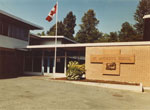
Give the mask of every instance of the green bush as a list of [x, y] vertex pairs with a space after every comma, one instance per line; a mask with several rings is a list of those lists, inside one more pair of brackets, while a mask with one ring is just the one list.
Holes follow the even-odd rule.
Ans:
[[85, 65], [84, 64], [82, 65], [78, 65], [80, 64], [76, 61], [70, 61], [68, 65], [68, 70], [67, 68], [66, 76], [68, 80], [77, 80], [82, 79], [83, 74], [85, 74]]

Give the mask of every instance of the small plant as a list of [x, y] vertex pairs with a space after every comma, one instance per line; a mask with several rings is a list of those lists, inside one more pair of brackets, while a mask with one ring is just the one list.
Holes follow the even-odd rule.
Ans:
[[70, 61], [68, 65], [68, 68], [66, 74], [68, 80], [78, 80], [82, 79], [83, 74], [85, 74], [85, 64], [79, 65], [80, 64], [76, 61]]

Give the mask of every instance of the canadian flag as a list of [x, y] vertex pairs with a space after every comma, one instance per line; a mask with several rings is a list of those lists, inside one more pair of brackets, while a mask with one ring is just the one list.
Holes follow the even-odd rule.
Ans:
[[46, 19], [49, 23], [53, 18], [57, 11], [57, 2], [56, 4], [51, 10], [46, 18]]

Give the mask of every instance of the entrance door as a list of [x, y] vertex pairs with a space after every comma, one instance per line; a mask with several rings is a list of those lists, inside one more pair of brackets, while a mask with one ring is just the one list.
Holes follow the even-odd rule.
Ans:
[[45, 57], [44, 60], [44, 73], [52, 73], [53, 71], [53, 58], [47, 57]]
[[54, 58], [50, 58], [50, 73], [53, 73], [53, 69], [54, 61], [53, 63]]
[[[53, 66], [54, 64], [53, 65], [54, 61], [53, 63], [54, 59], [55, 58], [45, 57], [44, 60], [44, 73], [53, 73]], [[57, 58], [56, 71], [56, 73], [64, 73], [64, 58], [58, 57]]]
[[58, 58], [60, 57], [57, 58], [56, 71], [58, 73], [64, 73], [64, 58]]
[[47, 61], [47, 57], [45, 57], [44, 60], [44, 73], [47, 73], [47, 68], [48, 64]]

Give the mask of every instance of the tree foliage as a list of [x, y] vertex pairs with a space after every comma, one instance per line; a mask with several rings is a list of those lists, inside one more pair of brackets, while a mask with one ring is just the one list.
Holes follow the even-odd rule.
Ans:
[[94, 11], [95, 10], [89, 9], [84, 15], [82, 18], [82, 24], [80, 24], [80, 30], [77, 32], [76, 37], [77, 38], [75, 38], [77, 42], [85, 43], [92, 42], [96, 42], [101, 35], [101, 34], [97, 28], [96, 27], [99, 23], [99, 19], [98, 21], [96, 17], [95, 17], [96, 15]]
[[122, 24], [122, 27], [120, 31], [119, 32], [119, 37], [120, 41], [136, 41], [141, 40], [139, 36], [133, 26], [127, 22], [126, 22]]
[[69, 38], [73, 40], [74, 40], [74, 39], [73, 35], [75, 31], [74, 30], [74, 29], [76, 25], [75, 21], [76, 23], [76, 16], [72, 14], [74, 13], [72, 11], [68, 13], [66, 17], [65, 17], [63, 22], [64, 26], [64, 36]]
[[[58, 22], [57, 23], [57, 35], [64, 35], [64, 23], [63, 25], [62, 21]], [[55, 36], [56, 30], [56, 24], [54, 24], [49, 30], [48, 32], [47, 30], [47, 35]]]
[[101, 35], [101, 36], [97, 42], [118, 42], [119, 40], [119, 36], [117, 32], [111, 32], [108, 34], [106, 33]]
[[110, 38], [109, 35], [110, 34], [104, 33], [106, 34], [102, 34], [101, 37], [96, 41], [99, 42], [108, 42]]
[[140, 0], [139, 2], [139, 6], [138, 4], [136, 11], [134, 15], [134, 19], [135, 19], [137, 23], [135, 25], [136, 30], [139, 35], [143, 36], [144, 24], [144, 20], [143, 19], [144, 15], [149, 14], [150, 14], [150, 0]]
[[42, 33], [37, 33], [37, 35], [41, 36], [45, 36], [46, 35], [44, 31], [40, 32]]
[[[64, 18], [63, 22], [61, 21], [57, 22], [57, 35], [61, 35], [67, 37], [71, 39], [74, 39], [73, 35], [74, 33], [74, 29], [76, 25], [76, 23], [75, 25], [76, 19], [75, 14], [74, 16], [72, 12], [69, 12], [65, 18]], [[53, 35], [54, 36], [56, 32], [56, 24], [55, 24], [47, 31], [47, 35]]]
[[117, 37], [119, 37], [117, 32], [110, 32], [108, 42], [116, 42], [120, 39]]

